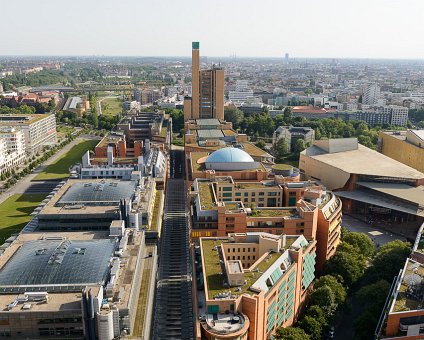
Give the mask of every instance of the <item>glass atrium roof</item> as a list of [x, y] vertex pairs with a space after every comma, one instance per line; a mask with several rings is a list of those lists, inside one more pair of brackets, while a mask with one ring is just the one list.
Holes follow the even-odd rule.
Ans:
[[96, 182], [74, 183], [65, 193], [58, 202], [57, 205], [81, 204], [88, 205], [98, 205], [95, 203], [106, 202], [113, 204], [119, 204], [120, 199], [129, 199], [133, 197], [137, 183], [134, 181], [104, 181], [100, 182]]
[[[8, 291], [7, 287], [14, 286], [65, 285], [92, 284], [104, 284], [108, 277], [110, 269], [109, 263], [115, 249], [117, 241], [113, 239], [74, 241], [58, 239], [60, 240], [36, 240], [26, 242], [12, 257], [0, 271], [0, 291]], [[50, 291], [48, 287], [44, 290]]]

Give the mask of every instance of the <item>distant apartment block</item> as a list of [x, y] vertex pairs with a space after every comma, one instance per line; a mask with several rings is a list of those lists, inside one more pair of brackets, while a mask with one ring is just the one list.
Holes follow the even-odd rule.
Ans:
[[378, 151], [389, 157], [394, 159], [419, 171], [424, 173], [424, 130], [408, 130], [406, 131], [383, 131], [379, 133]]
[[380, 88], [378, 85], [374, 84], [369, 84], [363, 91], [362, 103], [366, 105], [373, 105], [378, 104], [378, 99], [380, 99]]
[[292, 151], [294, 146], [297, 139], [301, 139], [307, 144], [312, 145], [315, 139], [315, 132], [312, 128], [308, 127], [303, 127], [283, 126], [279, 126], [275, 131], [273, 135], [273, 144], [276, 144], [282, 137], [286, 140], [289, 150]]
[[192, 42], [192, 97], [184, 97], [184, 120], [203, 118], [209, 118], [224, 119], [224, 69], [219, 65], [214, 65], [209, 69], [200, 69], [199, 42]]
[[253, 92], [254, 91], [249, 88], [248, 81], [244, 80], [237, 80], [235, 90], [233, 91], [229, 91], [228, 97], [231, 102], [235, 105], [238, 106], [247, 101], [253, 97]]
[[19, 114], [17, 115], [0, 115], [0, 127], [13, 127], [22, 131], [25, 137], [25, 149], [28, 154], [33, 154], [42, 150], [44, 146], [50, 146], [56, 144], [56, 120], [54, 114]]
[[25, 139], [24, 134], [22, 130], [11, 127], [0, 127], [0, 174], [1, 174], [14, 168], [23, 163], [26, 157], [25, 146]]

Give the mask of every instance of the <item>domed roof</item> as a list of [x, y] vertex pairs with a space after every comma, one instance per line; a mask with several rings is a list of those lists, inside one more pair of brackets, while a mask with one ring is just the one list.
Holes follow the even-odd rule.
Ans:
[[211, 154], [206, 158], [206, 163], [231, 163], [235, 162], [239, 163], [244, 162], [255, 162], [253, 158], [246, 152], [238, 148], [228, 147], [217, 150]]

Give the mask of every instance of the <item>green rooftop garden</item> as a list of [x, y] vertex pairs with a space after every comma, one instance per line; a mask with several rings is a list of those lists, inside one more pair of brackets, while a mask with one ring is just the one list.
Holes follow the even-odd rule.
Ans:
[[[393, 308], [393, 312], [409, 311], [410, 310], [422, 309], [423, 307], [420, 300], [414, 299], [411, 295], [407, 296], [407, 291], [409, 283], [406, 277], [414, 273], [413, 270], [413, 264], [409, 260], [408, 263], [397, 297]], [[422, 277], [424, 276], [424, 268], [421, 264], [417, 268], [416, 274]]]
[[213, 194], [211, 186], [212, 185], [208, 182], [198, 182], [198, 184], [200, 199], [201, 209], [204, 210], [209, 210], [214, 209], [214, 203]]
[[273, 169], [278, 170], [290, 170], [292, 167], [292, 165], [288, 164], [276, 164], [272, 166]]
[[259, 272], [244, 273], [244, 278], [247, 282], [243, 286], [233, 287], [223, 287], [225, 276], [221, 267], [219, 252], [218, 250], [213, 250], [214, 246], [219, 246], [224, 243], [229, 243], [229, 240], [221, 239], [219, 240], [202, 240], [203, 255], [205, 276], [205, 282], [208, 288], [208, 298], [212, 299], [218, 294], [230, 291], [234, 295], [240, 295], [244, 293], [256, 294], [248, 289], [260, 278], [260, 276], [283, 254], [279, 253], [272, 253], [259, 263], [256, 268], [259, 269]]
[[263, 209], [259, 210], [255, 209], [253, 211], [252, 209], [251, 217], [284, 217], [293, 216], [295, 213], [295, 209]]

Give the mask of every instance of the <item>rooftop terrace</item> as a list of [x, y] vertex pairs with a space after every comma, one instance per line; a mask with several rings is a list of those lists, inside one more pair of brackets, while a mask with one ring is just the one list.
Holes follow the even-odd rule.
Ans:
[[417, 262], [409, 258], [406, 263], [399, 288], [397, 294], [396, 299], [393, 304], [391, 312], [398, 312], [422, 309], [424, 308], [424, 266]]

